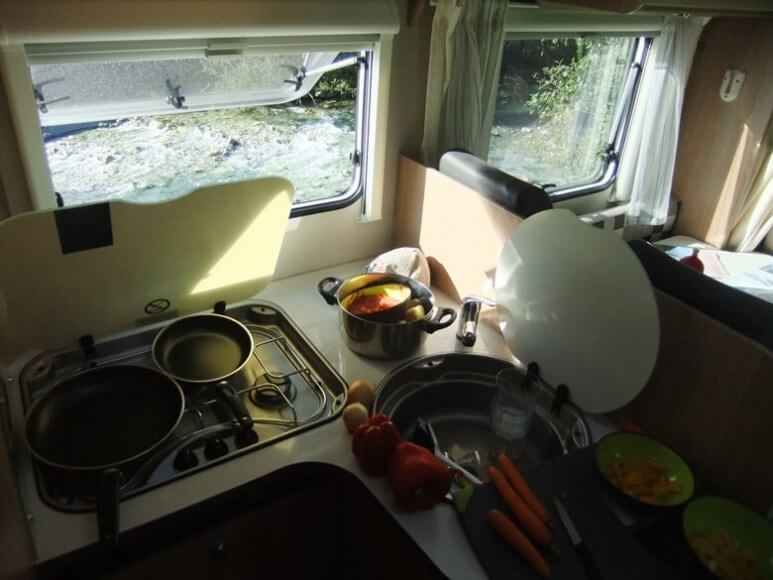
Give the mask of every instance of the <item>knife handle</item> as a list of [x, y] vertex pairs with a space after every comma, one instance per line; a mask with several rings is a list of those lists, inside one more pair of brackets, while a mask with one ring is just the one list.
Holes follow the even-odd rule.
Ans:
[[575, 546], [577, 552], [581, 560], [587, 576], [591, 580], [603, 580], [603, 577], [599, 569], [595, 559], [592, 553], [585, 544], [584, 541]]

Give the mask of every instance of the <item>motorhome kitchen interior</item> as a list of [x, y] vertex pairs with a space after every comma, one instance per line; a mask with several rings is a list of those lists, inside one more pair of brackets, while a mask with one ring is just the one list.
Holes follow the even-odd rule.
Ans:
[[0, 578], [381, 578], [526, 579], [773, 578], [773, 420], [773, 3], [763, 0], [105, 0], [5, 0], [0, 15]]

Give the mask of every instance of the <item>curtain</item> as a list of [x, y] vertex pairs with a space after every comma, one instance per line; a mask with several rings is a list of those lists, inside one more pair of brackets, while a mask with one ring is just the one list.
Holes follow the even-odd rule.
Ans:
[[425, 123], [422, 147], [422, 159], [425, 165], [436, 167], [442, 153], [454, 148], [463, 148], [485, 160], [488, 151], [489, 131], [493, 117], [504, 38], [504, 25], [508, 0], [439, 0], [435, 12], [430, 47], [430, 56], [425, 111]]
[[763, 142], [760, 149], [758, 168], [750, 188], [739, 205], [736, 217], [733, 221], [732, 229], [729, 237], [728, 246], [732, 249], [739, 252], [753, 251], [773, 230], [773, 117], [768, 124]]
[[684, 93], [698, 39], [708, 18], [689, 16], [667, 16], [664, 21], [660, 35], [655, 38], [643, 72], [642, 82], [635, 105], [632, 123], [622, 156], [616, 189], [616, 199], [629, 200], [625, 225], [661, 225], [667, 221]]

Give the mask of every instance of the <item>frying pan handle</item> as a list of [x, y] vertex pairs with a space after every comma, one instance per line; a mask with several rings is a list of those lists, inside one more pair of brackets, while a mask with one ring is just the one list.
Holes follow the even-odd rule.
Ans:
[[435, 331], [443, 329], [453, 324], [457, 317], [457, 313], [455, 309], [449, 308], [442, 308], [437, 310], [435, 314], [430, 318], [422, 321], [422, 326], [423, 330], [430, 334], [434, 333]]
[[221, 381], [215, 385], [215, 393], [218, 399], [226, 405], [234, 416], [242, 429], [251, 429], [254, 423], [242, 400], [227, 381]]
[[338, 290], [343, 284], [344, 280], [333, 277], [326, 277], [318, 283], [318, 291], [329, 305], [335, 305], [337, 300], [336, 294]]
[[119, 529], [119, 497], [121, 478], [121, 473], [118, 469], [110, 468], [101, 472], [99, 476], [97, 500], [97, 514], [100, 543], [107, 548], [117, 545]]

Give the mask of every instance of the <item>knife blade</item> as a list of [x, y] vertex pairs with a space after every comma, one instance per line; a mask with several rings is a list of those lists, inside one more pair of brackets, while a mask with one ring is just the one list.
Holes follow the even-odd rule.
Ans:
[[593, 580], [604, 580], [592, 553], [584, 543], [571, 518], [565, 507], [558, 497], [554, 497], [554, 502], [559, 518], [569, 537], [571, 542], [579, 556], [588, 577]]

